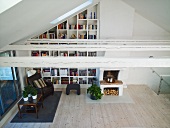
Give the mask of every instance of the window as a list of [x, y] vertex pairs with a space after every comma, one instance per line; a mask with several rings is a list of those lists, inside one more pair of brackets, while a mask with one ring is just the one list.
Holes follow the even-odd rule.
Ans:
[[[6, 113], [7, 113], [17, 100], [20, 96], [21, 98], [21, 87], [19, 79], [18, 69], [14, 67], [0, 67], [0, 118], [1, 120]], [[10, 57], [11, 55], [15, 55], [11, 52], [3, 52], [5, 53], [0, 53], [0, 57], [3, 56]]]

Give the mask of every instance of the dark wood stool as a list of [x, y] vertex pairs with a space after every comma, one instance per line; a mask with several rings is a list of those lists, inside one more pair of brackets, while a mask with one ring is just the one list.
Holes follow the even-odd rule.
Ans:
[[71, 89], [72, 90], [77, 90], [77, 95], [80, 95], [80, 84], [68, 84], [66, 88], [66, 94], [69, 95]]

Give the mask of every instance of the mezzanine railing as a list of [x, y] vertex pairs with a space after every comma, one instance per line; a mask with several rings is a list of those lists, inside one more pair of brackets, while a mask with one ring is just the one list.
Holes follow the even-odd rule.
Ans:
[[[152, 72], [156, 74], [160, 79], [158, 90], [157, 95], [159, 95], [161, 91], [163, 82], [164, 82], [167, 87], [168, 85], [170, 89], [170, 84], [164, 79], [162, 75], [160, 75], [152, 68], [151, 67]], [[169, 74], [169, 76], [170, 76], [170, 75]]]

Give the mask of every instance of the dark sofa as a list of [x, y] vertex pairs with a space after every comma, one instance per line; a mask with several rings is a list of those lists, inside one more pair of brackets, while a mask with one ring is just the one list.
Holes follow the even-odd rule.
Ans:
[[40, 73], [37, 73], [33, 75], [32, 76], [27, 78], [29, 84], [36, 88], [38, 91], [38, 93], [43, 95], [43, 98], [45, 98], [50, 95], [53, 95], [54, 91], [54, 87], [52, 83], [48, 81], [43, 80], [45, 81], [43, 82], [45, 82], [47, 86], [46, 86], [42, 88], [38, 88], [35, 86], [33, 81], [36, 80], [40, 79], [41, 78], [42, 78]]

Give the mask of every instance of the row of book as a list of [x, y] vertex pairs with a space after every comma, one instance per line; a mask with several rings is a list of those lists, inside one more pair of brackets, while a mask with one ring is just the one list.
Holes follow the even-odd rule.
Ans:
[[67, 76], [68, 74], [68, 69], [60, 69], [60, 76]]
[[81, 39], [87, 39], [87, 35], [86, 34], [84, 35], [80, 35], [79, 33], [78, 38]]
[[70, 69], [70, 76], [78, 76], [78, 74], [77, 69]]
[[96, 69], [90, 69], [92, 70], [88, 70], [88, 76], [96, 76]]
[[57, 69], [51, 69], [51, 75], [54, 76], [59, 76], [59, 70]]
[[77, 29], [77, 25], [69, 25], [69, 29]]
[[39, 39], [45, 39], [43, 38], [47, 39], [45, 38], [54, 39], [55, 39], [55, 33], [47, 33], [49, 34], [45, 33], [43, 35], [42, 33], [39, 37]]
[[88, 39], [96, 39], [98, 37], [95, 35], [88, 35]]
[[88, 25], [88, 29], [93, 30], [93, 29], [97, 29], [97, 25]]
[[[39, 51], [32, 51], [31, 57], [32, 56], [39, 56]], [[42, 51], [41, 54], [41, 56], [49, 56], [49, 52], [47, 51]], [[87, 56], [87, 52], [80, 52], [79, 51], [78, 56]], [[97, 53], [95, 52], [88, 52], [88, 56], [97, 56]], [[68, 52], [62, 52], [61, 51], [60, 56], [68, 56]], [[58, 56], [58, 51], [56, 51], [52, 53], [52, 56]], [[69, 53], [69, 56], [77, 56], [77, 55], [76, 51], [75, 53]]]
[[58, 25], [58, 29], [67, 29], [67, 22], [63, 22], [65, 23], [62, 23]]
[[79, 72], [79, 76], [87, 76], [87, 70], [82, 70], [80, 71]]
[[78, 29], [81, 29], [86, 30], [87, 29], [87, 25], [78, 25]]
[[58, 36], [59, 39], [67, 39], [67, 34], [59, 33]]
[[[90, 16], [89, 19], [96, 19], [97, 17], [96, 12], [90, 12]], [[79, 15], [79, 19], [87, 19], [87, 13], [80, 13]]]
[[88, 56], [97, 56], [97, 53], [95, 52], [88, 52]]
[[87, 56], [87, 52], [79, 52], [79, 54], [77, 55], [82, 56]]
[[86, 19], [87, 18], [87, 14], [80, 13], [79, 15], [79, 19]]

